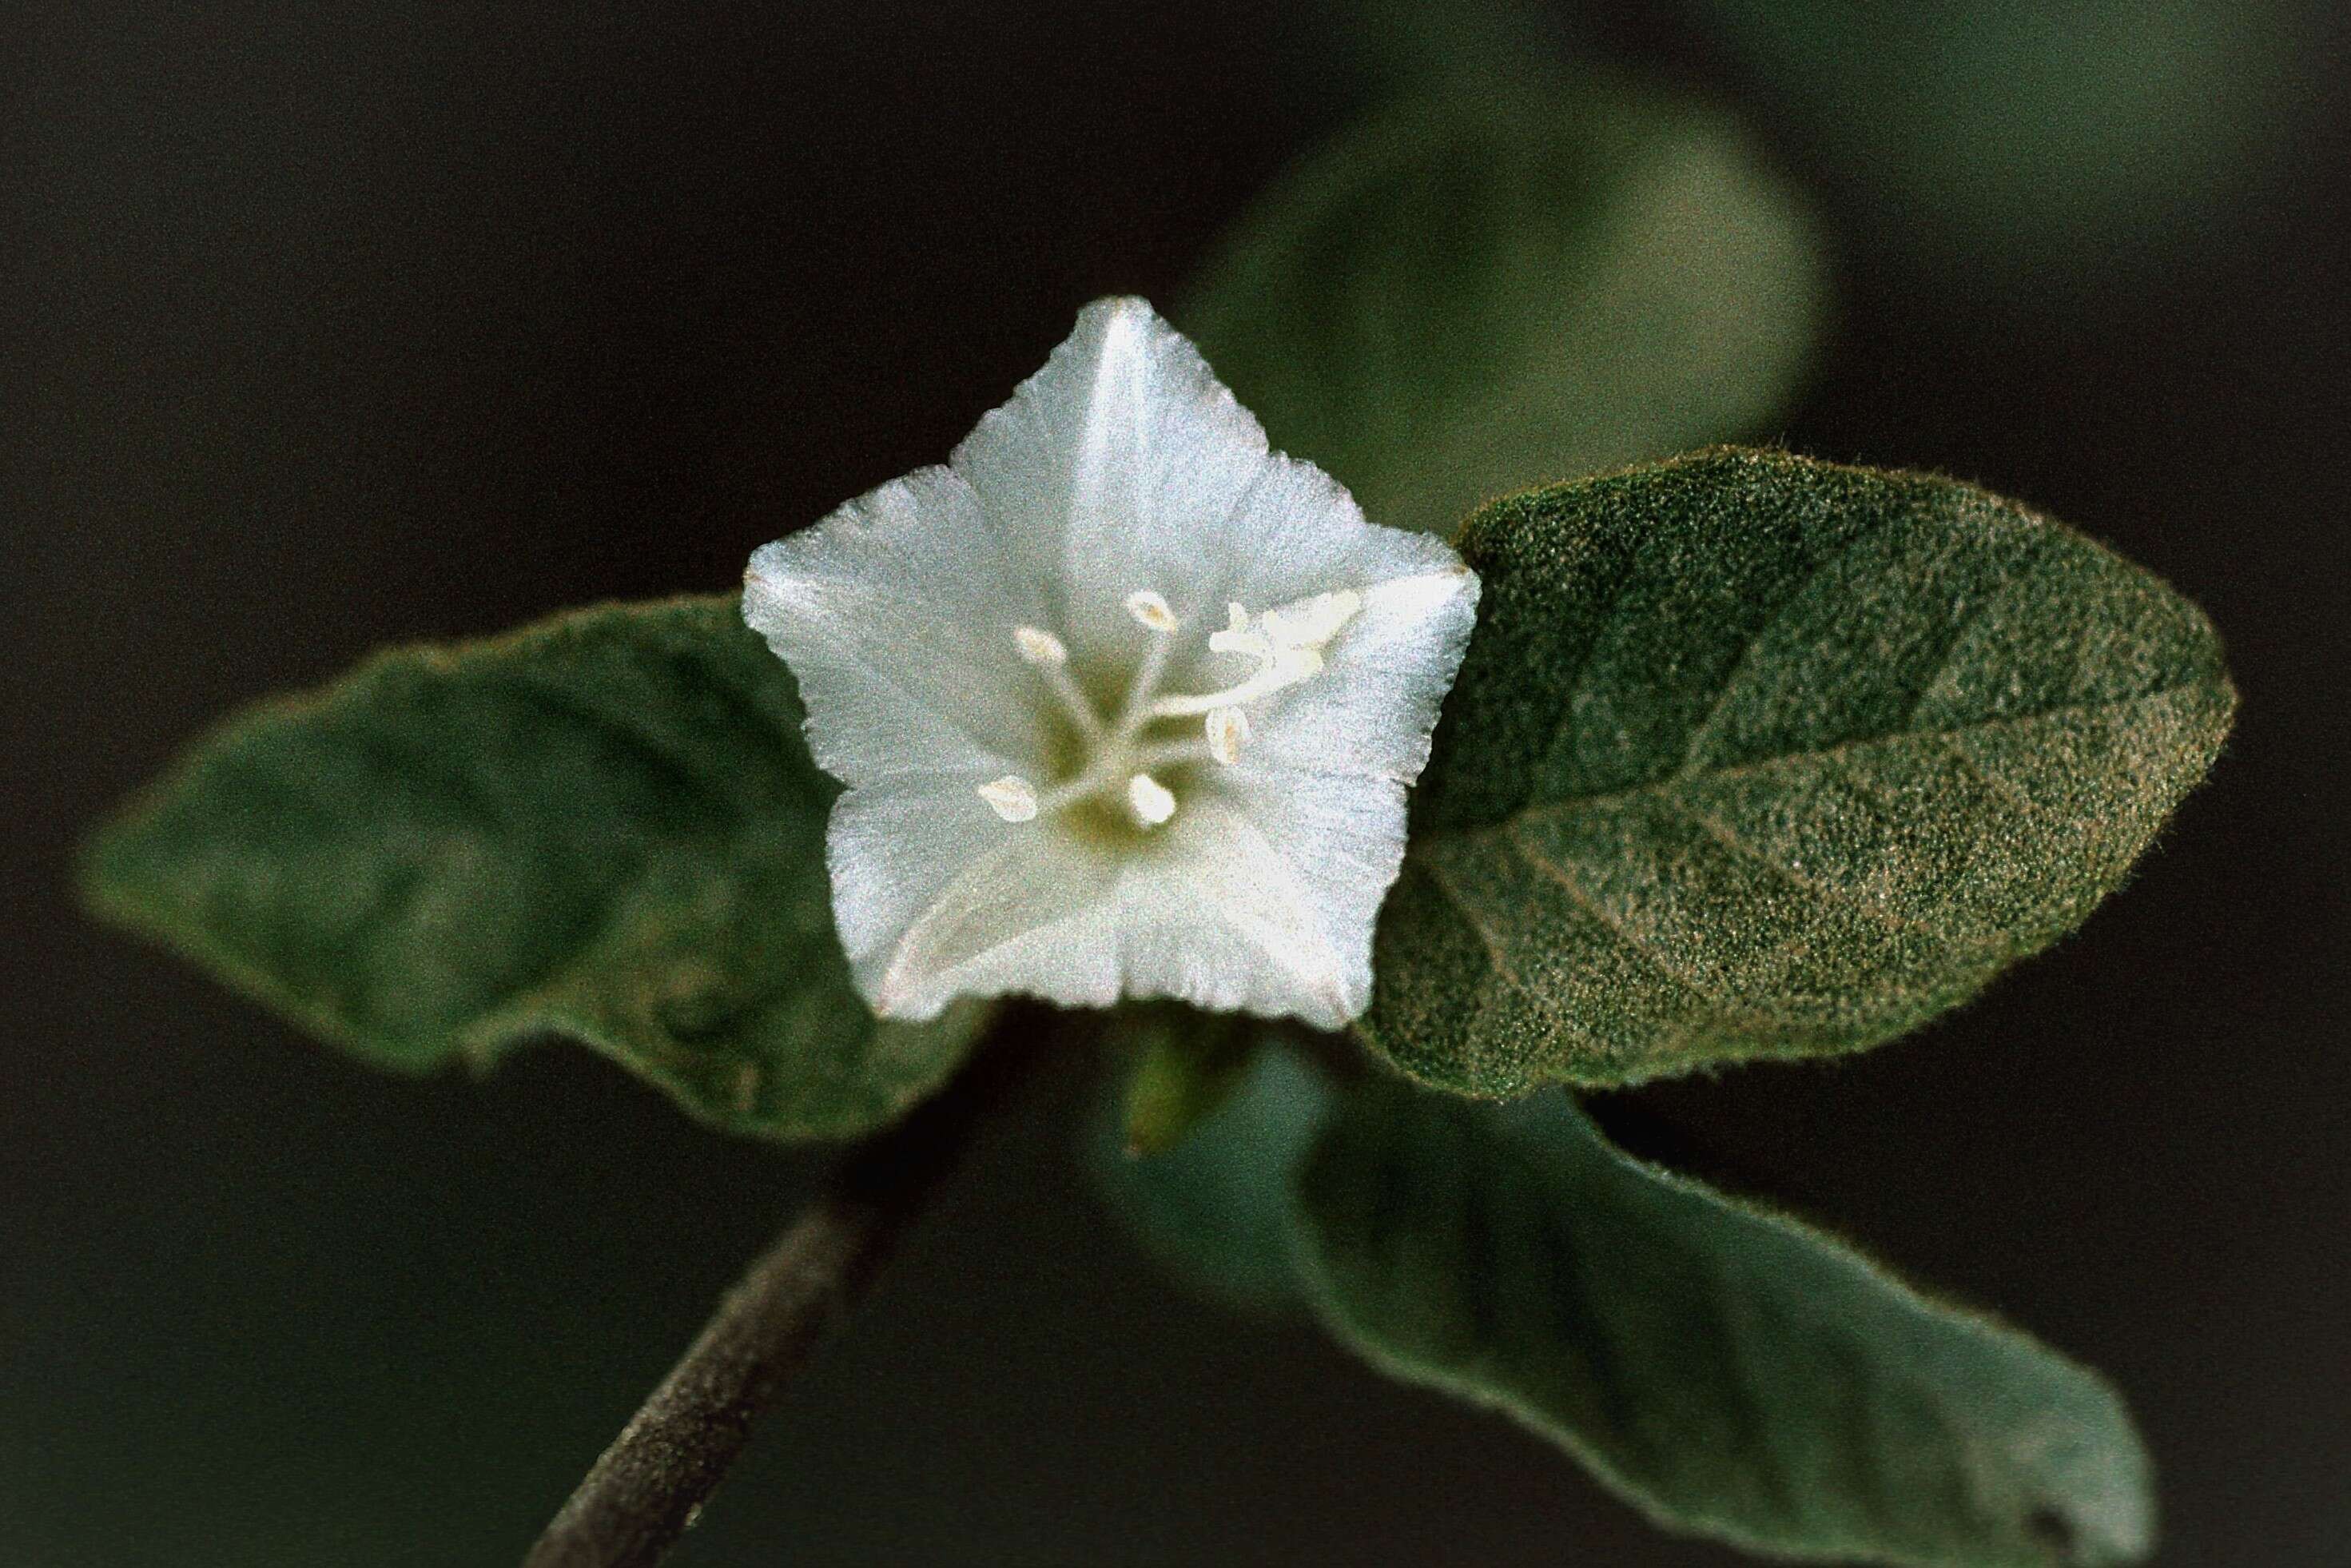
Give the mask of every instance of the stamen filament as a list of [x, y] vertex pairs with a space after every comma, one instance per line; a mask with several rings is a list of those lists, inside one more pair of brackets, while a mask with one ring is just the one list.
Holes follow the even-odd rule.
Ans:
[[1174, 638], [1161, 633], [1151, 638], [1121, 707], [1115, 726], [1115, 737], [1123, 741], [1131, 738], [1153, 715], [1149, 701], [1164, 674], [1172, 653]]
[[1253, 674], [1235, 685], [1217, 692], [1195, 695], [1176, 695], [1156, 700], [1149, 706], [1149, 716], [1155, 718], [1201, 717], [1220, 707], [1235, 707], [1310, 678], [1320, 672], [1323, 664], [1321, 654], [1311, 648], [1288, 648], [1280, 650]]
[[1050, 817], [1102, 792], [1107, 786], [1103, 779], [1092, 774], [1087, 774], [1050, 789], [1039, 797], [1038, 805], [1040, 816]]
[[1067, 649], [1059, 638], [1039, 628], [1024, 625], [1014, 627], [1014, 636], [1023, 659], [1036, 669], [1053, 692], [1074, 724], [1090, 743], [1100, 743], [1105, 733], [1100, 718], [1067, 668]]
[[1045, 668], [1042, 673], [1073, 722], [1091, 743], [1099, 743], [1104, 737], [1105, 731], [1092, 705], [1064, 665], [1052, 665]]

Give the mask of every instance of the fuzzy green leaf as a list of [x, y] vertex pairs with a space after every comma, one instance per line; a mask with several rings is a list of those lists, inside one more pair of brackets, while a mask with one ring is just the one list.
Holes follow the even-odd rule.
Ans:
[[1320, 464], [1353, 488], [1375, 522], [1449, 531], [1473, 506], [1498, 494], [1750, 433], [1775, 418], [1806, 364], [1824, 291], [1810, 225], [1792, 196], [1765, 172], [1736, 123], [1681, 97], [1589, 82], [1569, 89], [1469, 85], [1391, 108], [1342, 134], [1283, 177], [1239, 223], [1178, 317], [1279, 446]]
[[1109, 1207], [1138, 1243], [1176, 1279], [1209, 1299], [1247, 1309], [1280, 1308], [1295, 1301], [1297, 1285], [1291, 1253], [1291, 1193], [1296, 1172], [1329, 1110], [1329, 1095], [1319, 1076], [1259, 1020], [1171, 1009], [1135, 1016], [1147, 1051], [1171, 1033], [1184, 1034], [1211, 1052], [1245, 1039], [1249, 1051], [1245, 1071], [1216, 1108], [1195, 1121], [1181, 1142], [1162, 1153], [1136, 1154], [1126, 1130], [1131, 1090], [1114, 1096], [1096, 1117], [1084, 1153], [1087, 1165]]
[[173, 946], [240, 988], [372, 1062], [423, 1071], [460, 1056], [480, 1062], [538, 1035], [578, 1039], [658, 1084], [695, 1114], [732, 1130], [780, 1137], [845, 1137], [888, 1120], [946, 1077], [965, 1053], [979, 1015], [970, 1009], [925, 1026], [877, 1022], [855, 992], [831, 918], [822, 836], [835, 786], [813, 766], [799, 733], [802, 714], [787, 668], [745, 627], [732, 596], [581, 611], [487, 643], [392, 651], [318, 694], [257, 706], [208, 738], [92, 846], [84, 873], [89, 901], [104, 915]]
[[1634, 1160], [1609, 1145], [1563, 1092], [1492, 1107], [1380, 1083], [1350, 1094], [1302, 1174], [1300, 1259], [1312, 1297], [1334, 1333], [1391, 1375], [1504, 1411], [1568, 1450], [1656, 1521], [1781, 1555], [1975, 1568], [2049, 1568], [2136, 1561], [2152, 1546], [2149, 1464], [2120, 1400], [2098, 1377], [2013, 1330], [1926, 1298], [1829, 1237]]
[[1673, 1074], [1731, 1059], [1856, 1051], [1889, 1039], [1972, 995], [2003, 967], [2071, 930], [2116, 885], [2214, 758], [2234, 709], [2217, 638], [2201, 613], [2156, 579], [2063, 527], [1976, 489], [1940, 478], [1844, 468], [1782, 454], [1723, 450], [1497, 502], [1468, 525], [1461, 548], [1484, 581], [1479, 623], [1415, 800], [1410, 851], [1376, 936], [1374, 1003], [1358, 1032], [1412, 1077], [1468, 1093], [1510, 1096], [1553, 1079], [1599, 1085]]

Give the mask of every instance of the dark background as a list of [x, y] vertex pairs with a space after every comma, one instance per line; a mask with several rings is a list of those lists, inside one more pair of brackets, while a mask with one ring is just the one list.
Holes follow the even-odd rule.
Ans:
[[[328, 676], [378, 643], [487, 632], [577, 601], [727, 587], [751, 547], [945, 451], [1107, 291], [1171, 298], [1222, 223], [1364, 92], [1337, 19], [1248, 5], [403, 6], [12, 5], [0, 11], [0, 751], [9, 773], [0, 1040], [0, 1565], [504, 1563], [512, 1560], [806, 1185], [814, 1160], [708, 1134], [584, 1051], [534, 1051], [479, 1082], [378, 1077], [73, 913], [68, 857], [94, 816], [234, 704]], [[2246, 703], [2231, 750], [2132, 886], [2074, 937], [1916, 1039], [1832, 1068], [1757, 1068], [1642, 1092], [1614, 1113], [1653, 1150], [1825, 1219], [1932, 1283], [1997, 1308], [2116, 1377], [2140, 1413], [2164, 1477], [2168, 1565], [2351, 1562], [2345, 770], [2351, 373], [2351, 142], [2339, 17], [2298, 37], [2276, 93], [2254, 153], [2144, 235], [1968, 246], [1924, 237], [1841, 141], [1678, 7], [1660, 2], [1555, 28], [1592, 54], [1737, 103], [1820, 211], [1834, 254], [1836, 330], [1783, 436], [1822, 456], [1946, 468], [2071, 518], [2181, 585], [2223, 628]], [[1552, 1451], [1499, 1421], [1381, 1383], [1301, 1326], [1235, 1320], [1172, 1292], [1092, 1208], [1045, 1103], [1008, 1133], [757, 1444], [676, 1562], [1734, 1563], [1731, 1553], [1657, 1535]]]

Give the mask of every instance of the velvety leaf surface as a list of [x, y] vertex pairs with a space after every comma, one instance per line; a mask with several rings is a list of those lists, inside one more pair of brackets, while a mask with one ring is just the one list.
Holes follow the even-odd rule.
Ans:
[[1781, 454], [1725, 450], [1502, 500], [1471, 520], [1461, 549], [1485, 582], [1478, 629], [1415, 798], [1411, 849], [1382, 916], [1364, 1040], [1416, 1079], [1470, 1093], [1516, 1095], [1547, 1080], [1626, 1082], [1744, 1057], [1848, 1051], [1883, 1041], [1969, 997], [2005, 965], [2069, 931], [2116, 884], [2216, 755], [2235, 704], [2214, 632], [2197, 610], [2155, 578], [2070, 530], [1983, 492], [1938, 477], [1845, 468]]
[[1125, 1129], [1132, 1090], [1123, 1090], [1096, 1116], [1085, 1152], [1087, 1165], [1112, 1210], [1141, 1246], [1182, 1282], [1208, 1298], [1245, 1308], [1280, 1306], [1295, 1301], [1298, 1284], [1291, 1257], [1292, 1185], [1297, 1169], [1327, 1113], [1330, 1096], [1319, 1076], [1259, 1020], [1188, 1012], [1142, 1016], [1135, 1024], [1148, 1036], [1170, 1030], [1189, 1032], [1213, 1052], [1245, 1036], [1255, 1047], [1237, 1084], [1172, 1147], [1159, 1154], [1132, 1154]]
[[1927, 1299], [1830, 1238], [1634, 1160], [1610, 1146], [1564, 1092], [1494, 1107], [1382, 1082], [1350, 1094], [1304, 1169], [1300, 1259], [1311, 1293], [1335, 1333], [1393, 1375], [1500, 1409], [1565, 1448], [1657, 1521], [1777, 1553], [1837, 1561], [2013, 1568], [2118, 1563], [2144, 1556], [2154, 1533], [2148, 1463], [2120, 1401], [2099, 1378], [2011, 1329]]
[[1776, 415], [1808, 359], [1824, 290], [1808, 221], [1729, 119], [1680, 97], [1599, 82], [1569, 87], [1465, 86], [1390, 108], [1344, 132], [1281, 178], [1231, 233], [1177, 318], [1280, 447], [1319, 464], [1352, 487], [1374, 522], [1448, 531], [1489, 497], [1755, 431]]
[[835, 787], [808, 758], [789, 672], [745, 625], [732, 596], [581, 611], [479, 644], [392, 651], [319, 693], [252, 709], [203, 742], [152, 794], [99, 837], [85, 867], [90, 901], [109, 916], [172, 945], [235, 985], [373, 1062], [424, 1070], [460, 1055], [483, 1062], [525, 1039], [551, 1034], [580, 1040], [662, 1086], [697, 1115], [734, 1130], [779, 1136], [845, 1136], [884, 1121], [944, 1078], [962, 1057], [979, 1016], [968, 1009], [925, 1027], [876, 1022], [854, 991], [831, 920], [822, 836]]

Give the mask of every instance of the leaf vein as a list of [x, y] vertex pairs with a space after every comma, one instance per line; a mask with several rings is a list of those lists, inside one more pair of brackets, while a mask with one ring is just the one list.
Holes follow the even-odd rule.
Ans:
[[1421, 862], [1440, 892], [1458, 909], [1486, 950], [1489, 963], [1499, 977], [1514, 989], [1532, 994], [1507, 959], [1500, 932], [1488, 915], [1474, 905], [1458, 886], [1451, 873], [1434, 858], [1423, 857]]
[[1667, 787], [1739, 779], [1792, 765], [1811, 762], [1835, 763], [1874, 747], [1908, 741], [1930, 742], [2054, 721], [2071, 716], [2167, 701], [2192, 688], [2213, 685], [2216, 677], [2200, 675], [2130, 697], [2105, 701], [2062, 705], [2027, 714], [1978, 720], [1943, 729], [1881, 732], [1813, 749], [1786, 752], [1712, 769], [1687, 778], [1669, 777], [1615, 790], [1571, 797], [1526, 807], [1499, 821], [1476, 828], [1441, 831], [1433, 837], [1472, 839], [1507, 831], [1516, 823], [1560, 820], [1591, 809], [1601, 809], [1659, 794]]
[[1415, 858], [1447, 901], [1459, 911], [1484, 949], [1494, 972], [1518, 998], [1539, 1014], [1553, 1039], [1568, 1037], [1604, 1053], [1606, 1047], [1590, 1030], [1565, 1015], [1547, 991], [1530, 985], [1507, 960], [1504, 935], [1489, 915], [1476, 906], [1451, 871], [1433, 856], [1423, 854]]
[[1503, 837], [1513, 852], [1529, 866], [1555, 883], [1577, 904], [1628, 949], [1665, 977], [1705, 1001], [1727, 1022], [1747, 1018], [1745, 1012], [1657, 951], [1653, 939], [1631, 928], [1562, 866], [1540, 852], [1518, 832], [1516, 822], [1506, 827]]
[[1555, 772], [1550, 762], [1564, 747], [1571, 747], [1577, 729], [1577, 708], [1587, 687], [1592, 668], [1598, 662], [1604, 635], [1636, 577], [1637, 549], [1625, 563], [1621, 576], [1611, 588], [1594, 620], [1593, 638], [1568, 680], [1565, 698], [1561, 706], [1561, 718], [1546, 747], [1545, 765], [1541, 771], [1531, 776], [1531, 780]]
[[1896, 729], [1908, 731], [1936, 688], [1953, 667], [1971, 632], [2011, 590], [2029, 579], [2034, 568], [2049, 551], [2050, 537], [2035, 540], [2014, 564], [2009, 580], [1980, 595], [1975, 603], [1963, 612], [1951, 629], [1951, 634], [1934, 667], [1908, 703]]
[[1661, 798], [1728, 850], [1760, 865], [1797, 890], [1828, 899], [1877, 921], [1891, 929], [1913, 932], [1960, 947], [1982, 947], [1995, 945], [1980, 936], [1967, 936], [1901, 912], [1865, 891], [1805, 874], [1779, 855], [1774, 855], [1731, 828], [1729, 824], [1687, 800], [1678, 791], [1664, 791]]
[[1715, 694], [1703, 718], [1693, 728], [1673, 778], [1688, 777], [1697, 770], [1700, 752], [1714, 725], [1719, 720], [1750, 664], [1756, 649], [1828, 572], [1867, 541], [1882, 537], [1895, 520], [1891, 515], [1858, 530], [1812, 565], [1744, 642]]
[[1938, 737], [1944, 749], [1994, 794], [2024, 815], [2047, 815], [2048, 809], [2027, 793], [2011, 779], [1987, 767], [1964, 746], [1956, 732], [1946, 732]]

